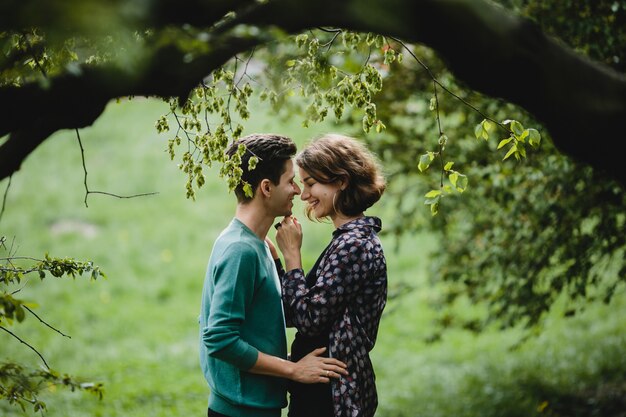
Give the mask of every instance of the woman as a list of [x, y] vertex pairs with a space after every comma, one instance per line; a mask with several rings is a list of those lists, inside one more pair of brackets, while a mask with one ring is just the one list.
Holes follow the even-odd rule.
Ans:
[[[288, 217], [277, 225], [277, 243], [283, 255], [287, 272], [282, 274], [283, 299], [288, 325], [298, 329], [291, 348], [291, 360], [296, 361], [317, 348], [326, 346], [328, 355], [347, 363], [349, 375], [330, 380], [325, 384], [306, 385], [295, 383], [290, 385], [289, 417], [328, 416], [372, 417], [378, 404], [373, 369], [369, 354], [375, 343], [381, 315], [386, 304], [387, 290], [387, 273], [385, 256], [377, 234], [381, 229], [381, 219], [364, 215], [364, 211], [378, 201], [385, 190], [386, 184], [375, 156], [354, 138], [332, 134], [323, 136], [311, 143], [295, 157], [303, 187], [301, 199], [307, 203], [306, 212], [308, 218], [320, 221], [327, 218], [331, 219], [335, 228], [332, 239], [306, 276], [301, 263], [302, 230], [296, 218]], [[333, 372], [327, 371], [325, 377], [334, 377]]]

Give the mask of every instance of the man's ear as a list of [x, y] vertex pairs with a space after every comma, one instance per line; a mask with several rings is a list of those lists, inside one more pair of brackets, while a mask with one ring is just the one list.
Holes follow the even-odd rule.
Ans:
[[259, 186], [259, 190], [265, 197], [269, 197], [271, 193], [271, 181], [268, 179], [264, 179], [260, 182]]

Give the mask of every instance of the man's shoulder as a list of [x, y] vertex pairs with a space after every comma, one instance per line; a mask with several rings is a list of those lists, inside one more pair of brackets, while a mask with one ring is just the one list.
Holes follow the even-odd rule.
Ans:
[[215, 247], [220, 248], [220, 252], [230, 254], [239, 254], [243, 255], [248, 254], [258, 254], [257, 243], [243, 236], [241, 236], [236, 233], [221, 234], [215, 242]]

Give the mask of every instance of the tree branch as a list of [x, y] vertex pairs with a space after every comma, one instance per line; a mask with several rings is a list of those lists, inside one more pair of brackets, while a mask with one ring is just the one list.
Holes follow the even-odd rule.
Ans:
[[26, 342], [18, 336], [4, 327], [0, 325], [0, 329], [6, 332], [16, 339], [21, 343], [25, 345], [38, 355], [44, 364], [47, 369], [51, 369], [50, 368], [44, 358], [33, 346]]
[[106, 195], [122, 199], [127, 199], [158, 194], [157, 192], [144, 193], [127, 196], [123, 196], [108, 192], [98, 191], [93, 191], [89, 189], [87, 180], [88, 174], [85, 159], [85, 154], [84, 150], [78, 129], [75, 130], [81, 153], [81, 158], [84, 175], [84, 180], [85, 196], [84, 201], [85, 207], [89, 207], [87, 201], [89, 194], [99, 194]]
[[24, 308], [28, 311], [43, 324], [47, 327], [61, 335], [67, 338], [71, 338], [71, 336], [65, 334], [51, 325], [45, 321], [39, 316], [31, 309], [28, 307], [24, 305], [23, 308]]
[[47, 138], [58, 130], [70, 128], [81, 128], [91, 125], [101, 114], [110, 99], [127, 96], [142, 96], [177, 97], [182, 101], [195, 86], [212, 70], [222, 65], [238, 52], [245, 51], [270, 38], [242, 38], [230, 36], [223, 36], [213, 41], [215, 45], [209, 52], [190, 61], [185, 59], [185, 52], [171, 45], [155, 50], [145, 66], [130, 70], [124, 70], [112, 65], [101, 67], [82, 67], [80, 74], [66, 74], [50, 78], [49, 86], [30, 84], [20, 88], [10, 86], [0, 88], [0, 102], [12, 104], [5, 110], [6, 117], [0, 125], [0, 136], [10, 133], [8, 140], [0, 146], [0, 181], [19, 169], [23, 160]]
[[[253, 1], [195, 0], [181, 8], [174, 0], [154, 0], [149, 11], [140, 13], [131, 22], [136, 28], [185, 22], [199, 26], [216, 23], [217, 16], [228, 10], [237, 10], [235, 18], [221, 24], [209, 40], [210, 52], [189, 62], [184, 61], [184, 53], [172, 46], [157, 49], [135, 64], [132, 72], [111, 66], [83, 69], [80, 75], [64, 75], [52, 79], [50, 87], [46, 89], [34, 83], [20, 88], [0, 87], [0, 102], [8, 104], [0, 130], [0, 136], [11, 132], [9, 139], [0, 149], [0, 180], [19, 169], [22, 160], [46, 138], [58, 129], [82, 127], [90, 124], [99, 116], [108, 100], [129, 95], [175, 97], [181, 99], [211, 71], [235, 55], [267, 40], [267, 31], [255, 39], [228, 37], [229, 30], [243, 24], [279, 28], [294, 33], [321, 26], [334, 27], [363, 32], [372, 32], [400, 39], [404, 42], [424, 44], [434, 49], [457, 78], [476, 91], [519, 105], [545, 126], [557, 148], [574, 159], [590, 165], [626, 185], [626, 166], [616, 149], [623, 140], [623, 122], [626, 118], [626, 77], [601, 64], [589, 60], [544, 34], [530, 20], [513, 15], [501, 7], [485, 0], [319, 0], [313, 3], [294, 0], [273, 0], [261, 4]], [[0, 8], [0, 16], [5, 9], [10, 16], [18, 13], [10, 9], [51, 3], [38, 0], [21, 1], [13, 0]], [[0, 28], [13, 27], [9, 16], [0, 18]], [[32, 114], [40, 115], [32, 122]]]
[[280, 26], [290, 31], [297, 31], [316, 26], [332, 26], [395, 37], [409, 43], [421, 43], [434, 49], [457, 78], [476, 91], [519, 105], [544, 124], [557, 148], [574, 159], [590, 165], [626, 185], [626, 165], [622, 162], [623, 154], [615, 150], [623, 141], [623, 122], [626, 118], [626, 76], [604, 65], [589, 60], [544, 34], [530, 20], [516, 16], [499, 6], [484, 0], [347, 0], [340, 2], [329, 0], [305, 3], [295, 0], [275, 0], [239, 19], [245, 22]]

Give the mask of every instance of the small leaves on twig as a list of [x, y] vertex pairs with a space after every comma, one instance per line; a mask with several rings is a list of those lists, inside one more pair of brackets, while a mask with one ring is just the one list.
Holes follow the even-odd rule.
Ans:
[[36, 305], [14, 297], [23, 287], [11, 292], [8, 286], [21, 283], [27, 275], [36, 275], [43, 280], [48, 274], [57, 277], [65, 276], [75, 278], [79, 276], [87, 275], [93, 280], [107, 277], [92, 261], [77, 261], [71, 258], [56, 258], [46, 254], [43, 259], [16, 256], [5, 244], [6, 240], [5, 236], [0, 236], [0, 250], [6, 251], [8, 255], [0, 259], [0, 329], [5, 333], [34, 352], [43, 361], [44, 369], [28, 371], [20, 365], [13, 363], [0, 364], [0, 400], [5, 399], [11, 404], [19, 406], [22, 410], [26, 411], [26, 405], [30, 404], [35, 412], [43, 412], [46, 408], [46, 404], [38, 398], [38, 394], [45, 381], [46, 386], [59, 385], [67, 387], [71, 390], [83, 390], [94, 394], [101, 398], [103, 394], [103, 387], [101, 383], [81, 382], [68, 375], [61, 375], [51, 369], [44, 357], [35, 346], [29, 343], [9, 328], [16, 323], [22, 323], [30, 312], [40, 323], [64, 337], [70, 337], [47, 322], [32, 310]]

